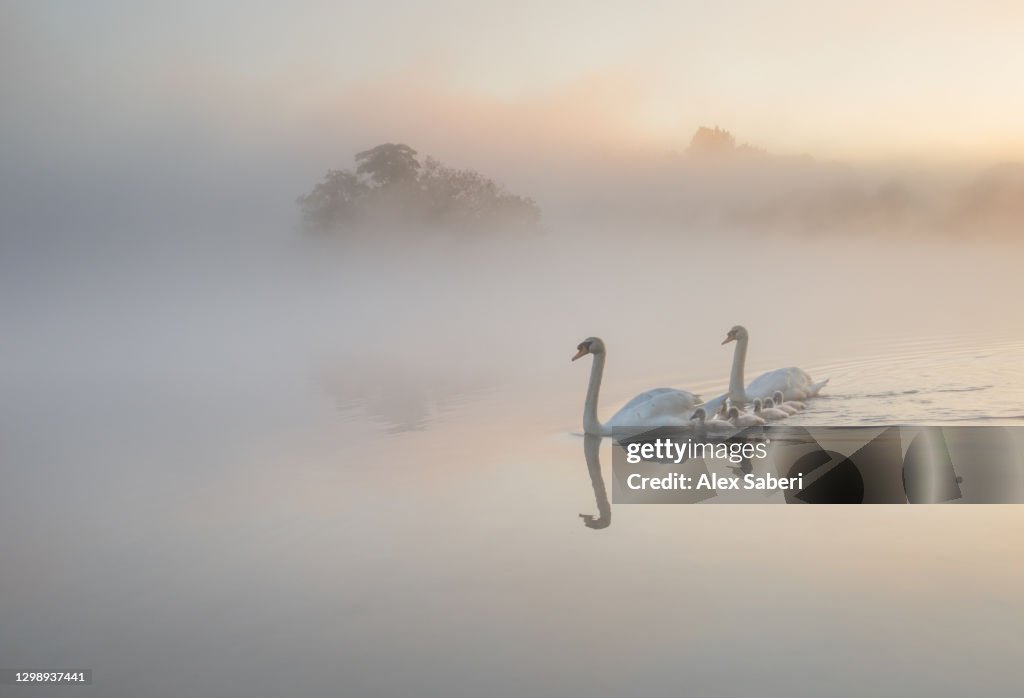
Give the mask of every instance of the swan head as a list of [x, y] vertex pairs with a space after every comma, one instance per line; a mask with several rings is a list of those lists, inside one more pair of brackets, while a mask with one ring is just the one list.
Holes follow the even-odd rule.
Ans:
[[705, 421], [707, 416], [706, 410], [702, 407], [700, 407], [695, 410], [690, 418], [691, 421], [695, 420], [702, 425]]
[[775, 391], [772, 397], [774, 404], [781, 404], [785, 401], [782, 391]]
[[755, 399], [753, 403], [753, 411], [758, 414], [762, 409], [764, 405], [761, 399]]
[[731, 420], [738, 419], [739, 415], [739, 409], [736, 407], [730, 407], [727, 414], [727, 418]]
[[605, 348], [602, 339], [595, 337], [588, 337], [577, 346], [577, 353], [571, 359], [572, 362], [588, 354], [601, 354], [605, 352]]
[[766, 398], [764, 404], [763, 402], [763, 407], [766, 408], [773, 408], [775, 405], [774, 400], [771, 398]]
[[725, 339], [722, 342], [723, 345], [733, 341], [744, 340], [748, 338], [747, 330], [742, 326], [738, 325], [731, 328], [728, 332]]

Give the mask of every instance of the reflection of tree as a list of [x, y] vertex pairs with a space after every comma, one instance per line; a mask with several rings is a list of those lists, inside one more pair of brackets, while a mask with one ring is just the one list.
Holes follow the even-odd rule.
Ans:
[[429, 369], [421, 369], [400, 363], [368, 358], [364, 359], [350, 359], [336, 369], [330, 369], [321, 373], [320, 381], [324, 389], [335, 401], [340, 410], [361, 409], [371, 420], [384, 423], [387, 433], [398, 433], [424, 429], [431, 420], [460, 403], [487, 389], [489, 382], [484, 376], [455, 372], [442, 372]]
[[607, 528], [611, 523], [611, 508], [601, 470], [599, 455], [602, 437], [588, 434], [584, 436], [583, 448], [585, 460], [593, 488], [598, 511], [598, 516], [580, 513], [579, 516], [588, 528], [597, 529]]

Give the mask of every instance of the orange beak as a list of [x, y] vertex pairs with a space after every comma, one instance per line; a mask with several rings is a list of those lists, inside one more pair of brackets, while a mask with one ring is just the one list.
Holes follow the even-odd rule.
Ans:
[[723, 345], [733, 341], [735, 341], [736, 337], [734, 334], [730, 334], [720, 343]]
[[588, 349], [584, 347], [578, 350], [576, 354], [571, 358], [571, 361], [574, 361], [589, 353]]

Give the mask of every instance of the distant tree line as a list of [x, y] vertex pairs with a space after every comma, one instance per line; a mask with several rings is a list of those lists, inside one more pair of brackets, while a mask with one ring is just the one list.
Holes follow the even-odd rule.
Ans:
[[737, 157], [766, 157], [767, 153], [764, 149], [747, 144], [737, 145], [735, 137], [729, 131], [716, 126], [712, 128], [701, 126], [695, 132], [685, 153], [690, 159], [707, 160], [725, 159]]
[[674, 224], [697, 225], [716, 223], [729, 227], [792, 230], [820, 233], [853, 231], [949, 233], [959, 235], [994, 233], [1024, 238], [1024, 163], [1004, 163], [987, 169], [967, 184], [937, 185], [917, 179], [911, 174], [880, 174], [836, 161], [822, 161], [806, 155], [792, 156], [776, 155], [749, 144], [739, 144], [733, 134], [723, 128], [700, 126], [681, 157], [676, 157], [674, 173], [651, 185], [655, 190], [672, 192], [673, 207], [661, 209]]
[[416, 150], [404, 144], [386, 143], [355, 154], [356, 170], [330, 170], [310, 193], [297, 197], [305, 229], [317, 232], [344, 230], [364, 225], [408, 225], [468, 230], [501, 227], [536, 227], [540, 220], [540, 210], [533, 200], [509, 192], [496, 182], [473, 170], [451, 168], [428, 156], [421, 164]]

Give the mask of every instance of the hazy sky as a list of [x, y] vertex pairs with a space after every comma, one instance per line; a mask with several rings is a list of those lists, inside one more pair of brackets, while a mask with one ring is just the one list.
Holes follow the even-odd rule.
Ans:
[[[120, 123], [171, 109], [208, 128], [219, 129], [249, 109], [260, 110], [249, 117], [263, 128], [316, 122], [359, 96], [363, 108], [354, 117], [372, 124], [374, 110], [408, 112], [423, 103], [431, 115], [438, 103], [480, 112], [482, 129], [527, 119], [532, 128], [579, 132], [579, 139], [612, 145], [682, 146], [696, 125], [716, 123], [768, 148], [842, 155], [906, 155], [993, 156], [1024, 152], [1024, 62], [1019, 51], [1024, 4], [1013, 0], [910, 2], [870, 0], [855, 3], [817, 0], [646, 3], [555, 0], [499, 3], [474, 0], [280, 3], [261, 2], [138, 3], [96, 2], [5, 3], [4, 52], [22, 60], [9, 61], [3, 77], [60, 93], [66, 103]], [[392, 112], [384, 122], [402, 121]]]
[[683, 149], [698, 125], [722, 125], [746, 141], [776, 152], [867, 160], [898, 159], [985, 164], [1024, 156], [1024, 62], [1019, 51], [1024, 5], [1016, 0], [905, 2], [898, 0], [816, 0], [646, 3], [555, 0], [498, 3], [475, 0], [273, 3], [260, 0], [148, 3], [94, 0], [90, 2], [6, 2], [0, 6], [0, 75], [5, 97], [0, 119], [4, 156], [0, 162], [0, 197], [30, 220], [58, 188], [88, 207], [120, 199], [150, 213], [169, 188], [224, 191], [239, 172], [238, 196], [303, 190], [328, 167], [347, 167], [354, 151], [385, 141], [403, 141], [454, 164], [482, 169], [515, 186], [524, 181], [519, 174], [584, 157], [628, 157]]

